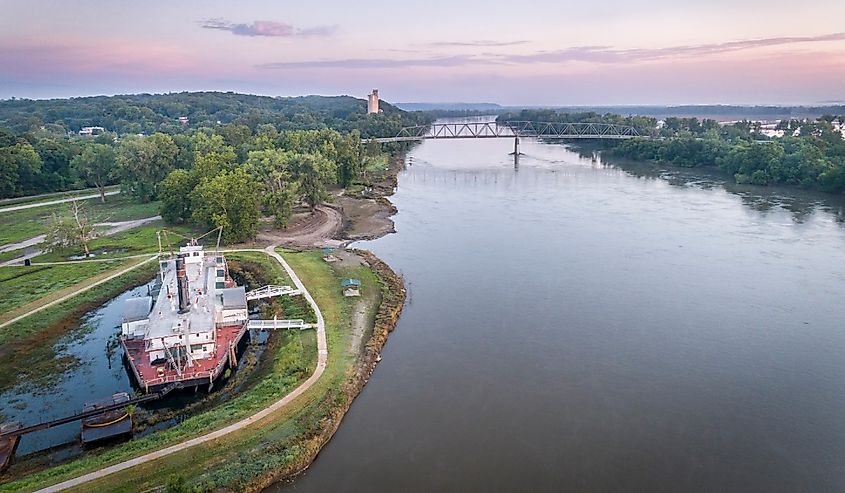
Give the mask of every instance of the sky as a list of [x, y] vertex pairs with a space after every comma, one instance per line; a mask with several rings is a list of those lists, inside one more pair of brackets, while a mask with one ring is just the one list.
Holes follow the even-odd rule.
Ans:
[[709, 0], [692, 3], [676, 0], [615, 0], [569, 2], [564, 0], [483, 1], [429, 0], [422, 2], [370, 1], [200, 1], [196, 0], [84, 1], [0, 0], [0, 98], [45, 98], [111, 94], [220, 90], [277, 96], [345, 94], [362, 97], [377, 87], [383, 99], [393, 102], [493, 102], [508, 105], [754, 104], [821, 104], [845, 101], [845, 0]]

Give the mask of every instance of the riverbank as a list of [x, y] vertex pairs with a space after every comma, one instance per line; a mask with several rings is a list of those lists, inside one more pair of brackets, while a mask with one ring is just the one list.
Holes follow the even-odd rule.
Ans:
[[285, 480], [294, 479], [296, 475], [306, 470], [336, 432], [354, 400], [366, 385], [380, 358], [380, 353], [390, 334], [395, 328], [405, 302], [406, 294], [403, 280], [385, 263], [369, 251], [363, 250], [353, 250], [354, 254], [361, 257], [377, 277], [380, 287], [380, 300], [370, 325], [369, 336], [361, 348], [357, 361], [349, 373], [348, 378], [341, 390], [340, 399], [336, 399], [333, 408], [327, 412], [324, 422], [326, 426], [303, 444], [302, 448], [305, 452], [295, 461], [284, 468], [267, 475], [244, 488], [246, 492], [260, 491], [274, 483]]
[[[136, 491], [139, 485], [156, 488], [171, 480], [197, 485], [242, 490], [257, 490], [273, 481], [289, 476], [307, 467], [335, 431], [347, 409], [366, 381], [378, 357], [377, 352], [383, 344], [402, 306], [404, 294], [400, 279], [384, 264], [373, 257], [351, 254], [336, 266], [325, 263], [319, 252], [286, 253], [292, 267], [298, 272], [325, 314], [330, 358], [324, 373], [313, 387], [286, 407], [254, 425], [227, 436], [225, 445], [215, 441], [193, 447], [187, 453], [179, 452], [162, 459], [106, 477], [79, 487], [88, 491]], [[303, 374], [310, 374], [314, 363], [305, 363], [309, 358], [291, 360], [292, 350], [297, 353], [316, 351], [305, 347], [305, 341], [298, 341], [292, 349], [288, 343], [279, 354], [273, 354], [273, 368], [264, 379], [251, 388], [209, 412], [191, 417], [173, 428], [116, 447], [0, 486], [0, 491], [32, 490], [67, 479], [172, 443], [179, 443], [204, 430], [213, 429], [253, 412], [275, 398], [287, 395]], [[362, 279], [365, 318], [352, 316], [361, 303], [344, 298], [339, 291], [339, 279], [351, 276]], [[352, 321], [360, 319], [366, 324], [367, 341], [361, 350], [352, 351], [355, 328]], [[218, 467], [223, 456], [232, 458], [226, 467]]]
[[[260, 489], [275, 481], [290, 477], [307, 468], [335, 432], [353, 400], [365, 385], [379, 358], [379, 354], [402, 309], [405, 294], [402, 280], [384, 263], [368, 252], [337, 251], [341, 261], [334, 265], [326, 264], [317, 250], [285, 254], [294, 256], [291, 262], [306, 271], [302, 274], [307, 285], [314, 281], [318, 286], [320, 302], [329, 304], [327, 312], [335, 314], [329, 327], [340, 333], [335, 342], [329, 337], [332, 358], [328, 367], [330, 377], [322, 376], [315, 392], [323, 392], [322, 396], [311, 396], [301, 405], [295, 403], [270, 425], [288, 429], [279, 440], [271, 444], [276, 453], [256, 457], [252, 464], [273, 464], [265, 468], [227, 468], [208, 479], [210, 468], [189, 460], [167, 475], [123, 472], [86, 485], [84, 490], [133, 491], [137, 481], [149, 481], [152, 488], [172, 479], [198, 485], [213, 485], [236, 490]], [[182, 422], [120, 445], [89, 451], [74, 459], [64, 459], [57, 465], [38, 453], [15, 464], [0, 480], [0, 491], [37, 488], [98, 469], [171, 444], [184, 442], [202, 431], [222, 427], [274, 397], [286, 395], [317, 367], [317, 342], [312, 332], [304, 331], [270, 346], [258, 363], [258, 373], [247, 375], [237, 374], [233, 380], [241, 382], [236, 390], [225, 391], [225, 400], [216, 394], [191, 405], [191, 417], [171, 412], [144, 418], [144, 428], [172, 418]], [[318, 207], [315, 212], [300, 213], [291, 226], [281, 234], [272, 231], [248, 247], [266, 243], [284, 244], [295, 248], [345, 245], [356, 239], [380, 237], [394, 230], [390, 216], [397, 211], [385, 196], [393, 193], [404, 158], [399, 157], [351, 196], [339, 190], [333, 194], [333, 203]], [[54, 338], [67, 331], [67, 325], [93, 307], [87, 302], [62, 318], [62, 324], [47, 322], [40, 330]], [[339, 281], [348, 277], [363, 279], [362, 297], [352, 302], [339, 295]], [[253, 440], [260, 434], [257, 428], [244, 435], [247, 445], [225, 450], [240, 457], [251, 452]], [[116, 295], [120, 287], [116, 284], [97, 296]], [[56, 306], [57, 313], [68, 307]], [[291, 427], [301, 433], [289, 434]]]
[[295, 212], [288, 227], [281, 229], [272, 227], [269, 222], [262, 228], [254, 242], [243, 245], [244, 247], [263, 246], [271, 244], [280, 244], [294, 248], [308, 248], [341, 247], [355, 241], [376, 239], [394, 232], [394, 224], [391, 218], [398, 211], [388, 198], [394, 193], [397, 185], [397, 176], [404, 166], [405, 154], [401, 153], [373, 167], [367, 174], [367, 179], [345, 189], [332, 190], [329, 202], [317, 207], [312, 211], [305, 208]]

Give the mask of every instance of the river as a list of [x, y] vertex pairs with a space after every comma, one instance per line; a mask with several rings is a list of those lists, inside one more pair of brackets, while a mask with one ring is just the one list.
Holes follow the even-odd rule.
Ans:
[[514, 166], [510, 139], [427, 141], [410, 152], [395, 195], [397, 234], [356, 245], [372, 250], [406, 278], [410, 299], [382, 355], [383, 359], [336, 434], [304, 476], [270, 490], [304, 492], [345, 491], [845, 491], [845, 232], [841, 200], [804, 192], [730, 186], [705, 172], [657, 172], [650, 166], [616, 166], [583, 157], [561, 146], [524, 140], [518, 169]]

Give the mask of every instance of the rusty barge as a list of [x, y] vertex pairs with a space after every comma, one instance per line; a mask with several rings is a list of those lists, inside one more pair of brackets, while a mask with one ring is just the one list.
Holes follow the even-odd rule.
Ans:
[[148, 296], [126, 300], [121, 332], [121, 341], [128, 365], [139, 387], [145, 392], [155, 392], [171, 384], [177, 383], [183, 388], [206, 386], [210, 388], [225, 371], [227, 364], [234, 368], [237, 363], [237, 347], [248, 330], [248, 312], [245, 288], [236, 284], [229, 275], [225, 257], [219, 252], [204, 252], [202, 246], [193, 241], [169, 259], [161, 260], [159, 264], [160, 288]]

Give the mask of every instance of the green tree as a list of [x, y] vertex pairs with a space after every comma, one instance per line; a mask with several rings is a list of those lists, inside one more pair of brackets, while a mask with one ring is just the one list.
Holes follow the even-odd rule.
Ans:
[[337, 162], [337, 180], [339, 184], [345, 187], [349, 186], [354, 180], [358, 179], [363, 170], [361, 136], [357, 130], [353, 130], [349, 135], [340, 138], [335, 146], [337, 151], [336, 164]]
[[210, 135], [203, 132], [198, 132], [191, 137], [192, 145], [194, 151], [195, 157], [205, 156], [211, 154], [226, 154], [231, 153], [234, 157], [234, 148], [227, 145], [224, 139], [221, 135], [213, 134]]
[[158, 185], [174, 167], [175, 160], [179, 150], [171, 137], [160, 133], [156, 133], [148, 137], [125, 137], [118, 148], [118, 158], [123, 190], [141, 202], [148, 202], [157, 198]]
[[260, 213], [260, 197], [262, 190], [262, 185], [251, 177], [241, 167], [231, 171], [224, 171], [212, 178], [205, 178], [191, 193], [192, 219], [198, 223], [210, 228], [223, 227], [222, 239], [227, 243], [244, 242], [256, 236]]
[[74, 151], [67, 138], [42, 137], [34, 144], [34, 148], [41, 158], [42, 162], [41, 177], [39, 181], [39, 191], [49, 191], [64, 190], [74, 185], [76, 178], [72, 172], [70, 164]]
[[38, 180], [41, 172], [42, 160], [33, 147], [28, 142], [19, 142], [14, 145], [0, 148], [0, 196], [9, 197], [32, 194], [41, 191]]
[[93, 185], [98, 189], [102, 203], [106, 201], [105, 190], [105, 186], [109, 184], [114, 176], [117, 154], [111, 145], [92, 143], [87, 145], [83, 148], [82, 153], [74, 157], [71, 162], [71, 166], [82, 179], [89, 185]]
[[190, 194], [194, 189], [196, 185], [196, 181], [187, 170], [178, 169], [171, 172], [161, 183], [159, 189], [159, 198], [161, 201], [160, 213], [163, 219], [169, 223], [184, 223], [190, 220], [192, 215]]
[[290, 169], [293, 154], [277, 149], [266, 149], [250, 152], [245, 167], [246, 171], [257, 181], [264, 185], [263, 204], [268, 214], [273, 216], [275, 227], [285, 227], [290, 219], [297, 196], [299, 187], [298, 183], [292, 180]]
[[336, 164], [320, 154], [293, 154], [291, 161], [291, 170], [295, 179], [299, 182], [301, 195], [304, 201], [313, 209], [328, 197], [326, 185], [332, 182], [336, 175]]

